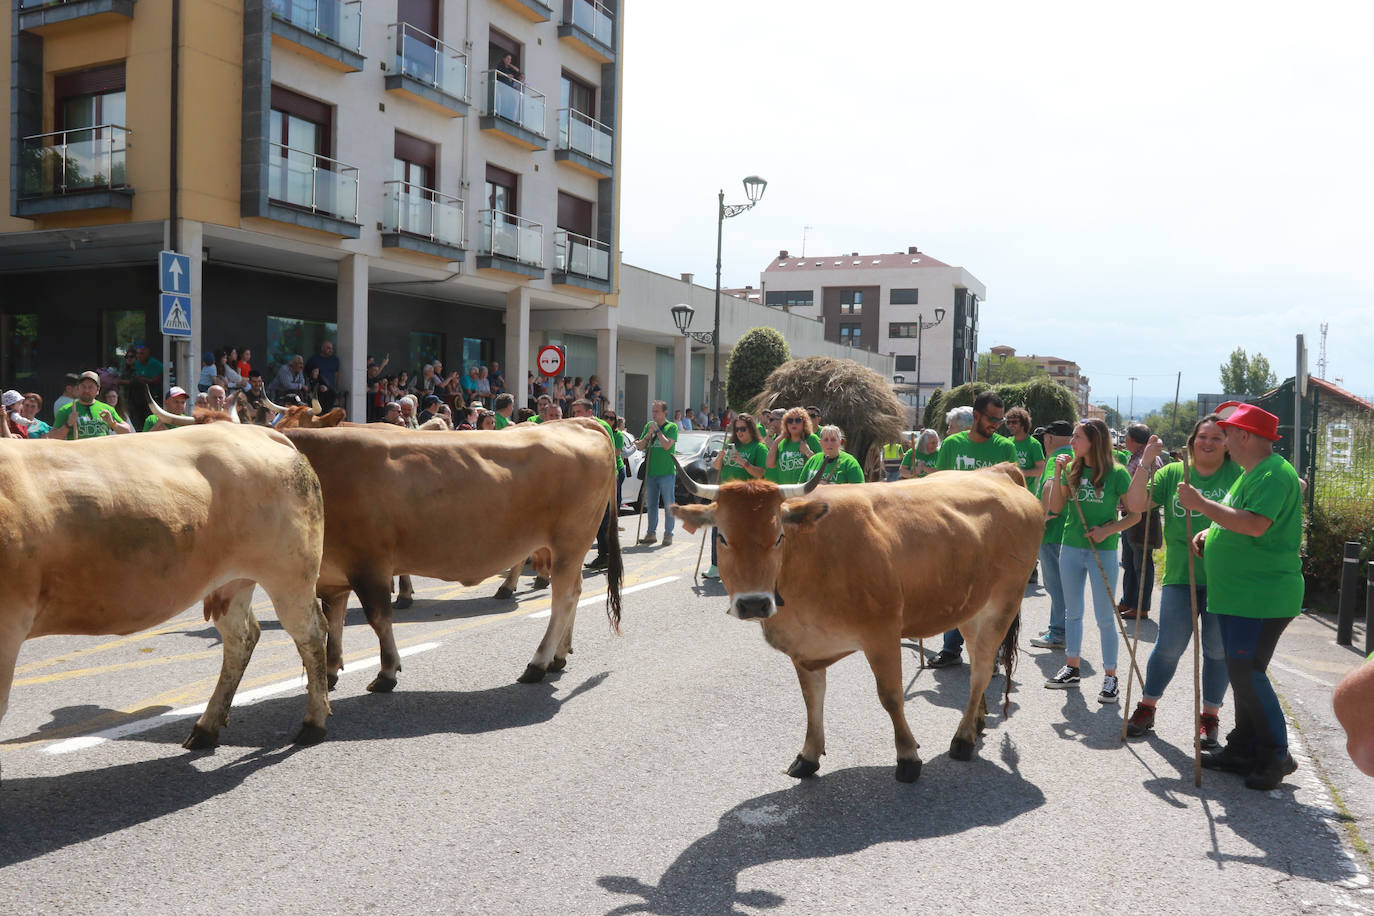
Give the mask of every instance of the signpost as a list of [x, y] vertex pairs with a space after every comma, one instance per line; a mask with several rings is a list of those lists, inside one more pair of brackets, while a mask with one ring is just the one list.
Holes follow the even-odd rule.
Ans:
[[191, 334], [191, 298], [187, 296], [179, 296], [163, 292], [159, 296], [160, 331], [167, 336], [189, 338]]
[[167, 250], [161, 250], [158, 257], [159, 277], [159, 326], [163, 336], [164, 392], [170, 384], [171, 360], [170, 338], [190, 339], [192, 335], [192, 324], [191, 267], [189, 255]]
[[565, 360], [562, 348], [555, 345], [545, 345], [537, 352], [536, 365], [540, 374], [550, 378], [562, 375], [565, 367]]

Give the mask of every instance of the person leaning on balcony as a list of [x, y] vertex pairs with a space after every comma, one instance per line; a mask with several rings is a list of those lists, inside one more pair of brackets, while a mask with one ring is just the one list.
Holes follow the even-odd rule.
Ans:
[[514, 62], [512, 53], [505, 51], [497, 67], [498, 71], [515, 82], [523, 82], [524, 78], [523, 73]]

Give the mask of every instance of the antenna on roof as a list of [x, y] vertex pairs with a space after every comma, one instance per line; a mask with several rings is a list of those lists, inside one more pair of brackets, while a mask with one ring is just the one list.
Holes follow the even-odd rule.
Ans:
[[807, 235], [812, 226], [807, 225], [803, 227], [803, 236], [801, 252], [801, 256], [805, 258], [806, 243]]
[[1328, 323], [1324, 322], [1320, 326], [1320, 338], [1319, 355], [1317, 367], [1317, 373], [1318, 377], [1325, 379], [1327, 370], [1326, 344], [1328, 328]]

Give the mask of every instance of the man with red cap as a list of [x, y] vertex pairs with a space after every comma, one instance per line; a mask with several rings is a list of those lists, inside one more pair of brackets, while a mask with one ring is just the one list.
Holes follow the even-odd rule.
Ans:
[[1207, 612], [1218, 615], [1225, 650], [1228, 678], [1233, 692], [1236, 723], [1223, 748], [1204, 754], [1203, 766], [1244, 774], [1246, 787], [1264, 791], [1277, 787], [1297, 766], [1289, 754], [1285, 718], [1266, 670], [1280, 635], [1301, 610], [1304, 588], [1299, 552], [1302, 532], [1300, 484], [1294, 467], [1272, 450], [1278, 435], [1278, 418], [1254, 405], [1228, 402], [1217, 409], [1229, 453], [1244, 470], [1220, 503], [1207, 499], [1185, 481], [1179, 484], [1177, 499], [1182, 507], [1202, 513], [1214, 523], [1194, 538], [1194, 550], [1202, 555], [1208, 585]]

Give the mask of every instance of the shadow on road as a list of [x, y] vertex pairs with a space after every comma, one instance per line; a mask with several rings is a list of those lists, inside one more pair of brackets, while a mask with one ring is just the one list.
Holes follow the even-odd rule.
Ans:
[[[614, 893], [641, 898], [609, 911], [608, 916], [639, 913], [685, 916], [746, 913], [740, 907], [775, 909], [787, 906], [787, 898], [768, 889], [738, 889], [739, 876], [748, 869], [775, 861], [819, 859], [851, 854], [879, 844], [936, 839], [978, 827], [999, 825], [1045, 804], [1044, 794], [1019, 774], [1016, 747], [1003, 735], [1000, 755], [1007, 768], [978, 758], [963, 764], [942, 755], [926, 763], [920, 780], [912, 786], [894, 781], [891, 767], [858, 767], [825, 774], [739, 804], [721, 816], [717, 829], [682, 851], [655, 885], [629, 876], [602, 876], [597, 885]], [[954, 783], [976, 788], [976, 792], [952, 791]]]

